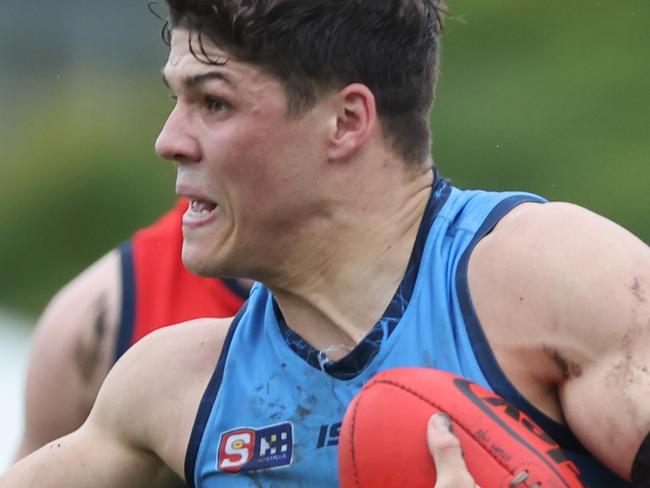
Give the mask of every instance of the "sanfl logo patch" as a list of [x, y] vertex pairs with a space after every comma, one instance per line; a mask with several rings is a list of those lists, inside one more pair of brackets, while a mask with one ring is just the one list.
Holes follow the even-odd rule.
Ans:
[[293, 425], [289, 422], [255, 429], [249, 428], [239, 428], [223, 433], [220, 440], [216, 466], [218, 471], [235, 473], [242, 471], [263, 470], [288, 466], [292, 463], [293, 449]]

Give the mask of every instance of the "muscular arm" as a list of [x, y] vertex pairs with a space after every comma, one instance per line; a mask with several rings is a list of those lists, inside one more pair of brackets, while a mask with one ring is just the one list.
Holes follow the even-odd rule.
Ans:
[[90, 422], [75, 432], [52, 442], [12, 466], [6, 474], [0, 477], [0, 488], [14, 488], [18, 486], [29, 488], [45, 487], [49, 488], [116, 487], [164, 487], [185, 486], [179, 481], [174, 481], [163, 469], [159, 460], [152, 454], [123, 443], [102, 425], [95, 422]]
[[112, 356], [116, 338], [121, 292], [120, 260], [118, 251], [112, 251], [94, 264], [55, 295], [39, 320], [32, 342], [26, 386], [25, 405], [25, 429], [16, 456], [20, 459], [52, 440], [74, 431], [84, 422], [90, 411], [103, 380], [112, 364]]
[[[623, 477], [630, 479], [632, 466], [641, 444], [650, 431], [650, 249], [636, 237], [610, 221], [578, 207], [566, 204], [531, 205], [516, 210], [478, 246], [470, 263], [470, 286], [477, 311], [501, 366], [516, 386], [536, 405], [556, 420], [565, 422], [585, 446], [606, 465]], [[647, 472], [644, 478], [636, 478], [635, 482], [650, 486]]]
[[172, 488], [185, 486], [182, 480], [185, 454], [198, 405], [220, 353], [229, 320], [211, 320], [205, 319], [155, 332], [141, 341], [124, 355], [107, 376], [90, 415], [80, 429], [43, 447], [12, 466], [9, 471], [0, 477], [0, 488], [86, 488], [91, 486], [95, 488]]

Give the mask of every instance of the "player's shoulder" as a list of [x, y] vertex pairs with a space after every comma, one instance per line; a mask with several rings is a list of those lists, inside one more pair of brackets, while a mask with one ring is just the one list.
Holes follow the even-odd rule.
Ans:
[[181, 381], [184, 385], [198, 378], [195, 373], [210, 373], [219, 358], [232, 318], [202, 318], [159, 329], [146, 336], [127, 351], [114, 367], [116, 375], [125, 372], [125, 381], [149, 381], [163, 376], [163, 381], [157, 382], [173, 389], [175, 381]]
[[634, 250], [643, 253], [645, 245], [631, 233], [614, 222], [596, 213], [578, 205], [564, 202], [552, 202], [548, 203], [525, 203], [515, 208], [502, 219], [492, 232], [481, 241], [475, 250], [474, 257], [477, 261], [481, 259], [496, 263], [493, 271], [507, 273], [553, 272], [576, 268], [576, 272], [587, 272], [595, 268], [580, 269], [581, 265], [589, 261], [593, 262], [593, 257], [602, 253], [614, 256], [624, 249]]
[[[114, 366], [102, 387], [101, 395], [107, 392], [115, 396], [110, 398], [128, 406], [128, 410], [140, 408], [144, 405], [150, 405], [147, 416], [151, 414], [171, 397], [176, 397], [182, 393], [188, 398], [192, 396], [200, 396], [206, 386], [220, 356], [231, 320], [207, 318], [194, 320], [156, 330], [139, 341], [126, 352]], [[123, 398], [122, 392], [139, 392]]]
[[186, 391], [196, 389], [202, 393], [219, 359], [232, 318], [205, 318], [190, 321], [159, 329], [146, 336], [127, 351], [116, 364], [110, 374], [111, 380], [129, 388], [146, 385], [146, 400], [151, 399], [157, 402], [162, 398], [168, 397], [170, 392]]
[[201, 318], [162, 328], [155, 331], [145, 337], [135, 345], [125, 355], [127, 359], [129, 355], [151, 358], [153, 360], [162, 360], [166, 358], [181, 356], [191, 354], [196, 357], [201, 357], [196, 351], [211, 350], [211, 354], [216, 350], [220, 351], [233, 318]]
[[104, 382], [90, 417], [91, 421], [104, 425], [135, 445], [141, 445], [153, 451], [182, 472], [182, 462], [199, 404], [216, 366], [232, 319], [199, 319], [158, 330], [142, 339], [126, 352], [115, 365]]
[[603, 303], [612, 303], [613, 297], [618, 297], [622, 308], [629, 306], [629, 290], [650, 285], [650, 249], [639, 239], [622, 227], [608, 219], [578, 205], [560, 202], [542, 204], [526, 203], [514, 209], [476, 247], [470, 259], [469, 274], [470, 288], [475, 302], [480, 302], [484, 315], [493, 315], [498, 323], [507, 322], [506, 316], [518, 317], [518, 323], [553, 325], [566, 324], [572, 316], [585, 318], [598, 313]]
[[495, 241], [499, 247], [505, 247], [509, 245], [518, 246], [526, 242], [546, 240], [550, 237], [549, 233], [564, 231], [575, 237], [576, 234], [586, 231], [591, 232], [604, 225], [614, 225], [611, 221], [581, 206], [565, 202], [527, 202], [519, 205], [506, 214], [487, 237], [486, 242]]
[[548, 385], [566, 381], [568, 364], [581, 364], [584, 372], [593, 359], [609, 354], [609, 349], [622, 342], [621, 337], [627, 333], [630, 313], [648, 313], [639, 309], [649, 305], [638, 303], [650, 281], [650, 249], [626, 230], [609, 220], [577, 205], [565, 203], [526, 203], [514, 208], [475, 248], [470, 258], [468, 269], [468, 281], [473, 308], [495, 356], [504, 373], [526, 398], [547, 414], [560, 420], [562, 413]]

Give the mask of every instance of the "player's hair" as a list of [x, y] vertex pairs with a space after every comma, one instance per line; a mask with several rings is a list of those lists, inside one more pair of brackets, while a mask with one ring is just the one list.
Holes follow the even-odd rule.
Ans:
[[443, 13], [442, 0], [167, 0], [171, 14], [169, 28], [187, 28], [190, 32], [190, 49], [193, 39], [200, 41], [192, 52], [197, 59], [209, 64], [223, 64], [228, 59], [210, 59], [202, 47], [203, 36], [207, 36], [230, 56], [259, 66], [276, 76], [284, 85], [288, 103], [288, 113], [297, 116], [311, 109], [324, 89], [338, 89], [355, 82], [365, 84], [374, 94], [382, 127], [394, 150], [409, 163], [416, 164], [425, 161], [430, 153], [430, 127], [429, 116], [433, 102], [439, 60]]

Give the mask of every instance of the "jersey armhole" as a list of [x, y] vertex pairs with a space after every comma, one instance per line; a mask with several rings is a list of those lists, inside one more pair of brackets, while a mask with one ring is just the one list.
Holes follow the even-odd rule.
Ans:
[[494, 392], [504, 398], [508, 398], [510, 403], [528, 415], [547, 433], [557, 442], [564, 446], [577, 452], [585, 452], [584, 448], [567, 428], [547, 416], [527, 400], [508, 379], [501, 369], [494, 355], [480, 323], [471, 299], [468, 280], [468, 264], [472, 251], [481, 239], [490, 233], [502, 218], [511, 210], [523, 203], [545, 203], [543, 199], [529, 195], [513, 195], [500, 202], [489, 214], [464, 252], [460, 260], [456, 276], [456, 286], [461, 310], [466, 324], [466, 328], [476, 359], [483, 374]]
[[120, 245], [118, 249], [120, 256], [121, 278], [121, 307], [118, 326], [117, 337], [114, 355], [114, 364], [126, 352], [131, 345], [135, 323], [135, 290], [136, 286], [134, 268], [133, 249], [133, 245], [132, 241], [127, 241]]
[[214, 404], [222, 382], [226, 362], [231, 343], [236, 329], [247, 307], [248, 302], [246, 302], [232, 321], [225, 339], [216, 367], [204, 393], [198, 408], [188, 445], [186, 452], [184, 469], [185, 473], [185, 482], [189, 488], [196, 488], [195, 481], [195, 472], [197, 459], [201, 442], [212, 411], [212, 408]]

